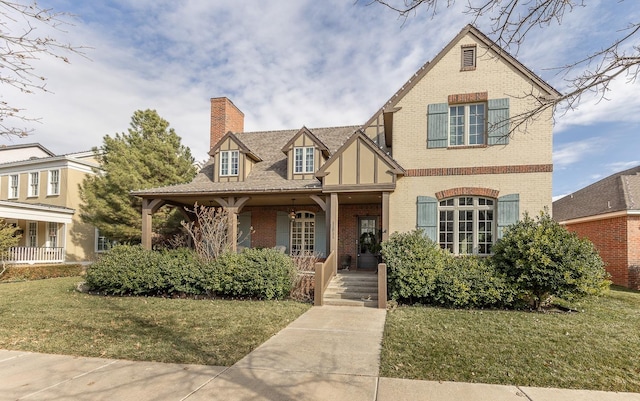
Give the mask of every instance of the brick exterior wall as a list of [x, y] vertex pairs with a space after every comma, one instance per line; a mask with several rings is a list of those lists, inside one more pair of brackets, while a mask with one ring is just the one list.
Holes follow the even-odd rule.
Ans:
[[[611, 275], [611, 279], [614, 284], [632, 288], [638, 289], [637, 267], [636, 270], [635, 279], [632, 279], [630, 272], [630, 260], [629, 255], [631, 252], [628, 248], [628, 244], [632, 244], [628, 235], [627, 220], [628, 216], [621, 216], [612, 218], [571, 224], [566, 225], [567, 229], [576, 233], [581, 237], [586, 238], [593, 242], [605, 264], [606, 269]], [[640, 234], [637, 234], [635, 239], [640, 241]], [[636, 228], [640, 228], [638, 226], [639, 222], [636, 222]], [[635, 243], [640, 244], [637, 240]], [[640, 252], [636, 249], [636, 253]]]
[[[378, 223], [381, 224], [381, 204], [355, 205], [341, 204], [339, 208], [338, 216], [339, 220], [338, 225], [339, 244], [338, 255], [339, 259], [342, 255], [351, 255], [351, 260], [350, 270], [356, 269], [357, 248], [359, 237], [357, 228], [359, 216], [374, 216], [378, 218]], [[251, 212], [251, 224], [254, 230], [251, 236], [251, 247], [264, 247], [268, 248], [276, 246], [276, 237], [277, 211], [290, 212], [290, 206], [283, 206], [279, 207], [244, 207], [241, 212]], [[302, 206], [295, 208], [298, 210], [304, 210], [316, 213], [320, 210], [319, 206]]]
[[244, 132], [244, 115], [227, 97], [223, 97], [219, 98], [211, 98], [211, 117], [210, 140], [210, 149], [214, 147], [221, 138], [229, 131], [236, 132]]
[[627, 233], [628, 255], [629, 285], [629, 287], [640, 291], [640, 216], [634, 215], [636, 216], [627, 216]]

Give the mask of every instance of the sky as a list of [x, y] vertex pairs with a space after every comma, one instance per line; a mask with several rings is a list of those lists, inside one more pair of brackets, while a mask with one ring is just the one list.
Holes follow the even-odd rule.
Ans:
[[[367, 121], [426, 61], [433, 59], [472, 19], [463, 13], [467, 1], [458, 1], [450, 8], [440, 10], [435, 16], [422, 9], [404, 19], [391, 10], [368, 0], [245, 0], [241, 1], [167, 0], [114, 0], [110, 1], [40, 0], [39, 6], [73, 14], [58, 31], [37, 25], [37, 34], [46, 34], [83, 49], [84, 55], [68, 54], [69, 64], [45, 56], [31, 62], [37, 74], [46, 77], [47, 93], [24, 94], [5, 86], [0, 87], [0, 100], [24, 110], [23, 114], [39, 121], [15, 124], [32, 130], [28, 138], [0, 138], [0, 145], [38, 142], [58, 155], [88, 150], [102, 144], [103, 137], [127, 131], [134, 110], [154, 109], [168, 121], [199, 161], [207, 159], [209, 127], [210, 98], [226, 96], [245, 113], [245, 131], [359, 125]], [[613, 173], [640, 165], [640, 96], [636, 95], [640, 83], [623, 76], [614, 81], [605, 99], [586, 95], [576, 109], [555, 115], [553, 193], [555, 200]], [[563, 93], [568, 88], [558, 69], [613, 41], [629, 23], [640, 22], [640, 10], [635, 1], [594, 0], [564, 16], [561, 25], [532, 30], [520, 49], [508, 49], [518, 60]], [[488, 33], [487, 21], [477, 21], [478, 28]], [[18, 20], [12, 27], [25, 26]]]

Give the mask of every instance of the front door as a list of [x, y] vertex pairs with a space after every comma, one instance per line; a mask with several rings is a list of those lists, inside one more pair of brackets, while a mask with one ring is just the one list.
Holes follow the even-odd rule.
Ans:
[[357, 270], [373, 270], [377, 267], [378, 261], [378, 257], [380, 250], [380, 242], [378, 224], [378, 216], [362, 216], [358, 218], [358, 233], [357, 266]]

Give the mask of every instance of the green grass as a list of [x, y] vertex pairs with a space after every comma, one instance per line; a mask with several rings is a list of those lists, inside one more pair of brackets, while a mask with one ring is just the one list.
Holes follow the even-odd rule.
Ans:
[[0, 284], [0, 348], [48, 353], [134, 360], [230, 366], [287, 325], [308, 309], [310, 305], [289, 301], [233, 301], [92, 296], [75, 291], [75, 284], [81, 281], [79, 277]]
[[580, 313], [537, 313], [517, 311], [477, 310], [456, 310], [427, 307], [401, 307], [389, 312], [387, 316], [381, 361], [381, 376], [414, 379], [473, 382], [534, 386], [640, 392], [640, 293], [615, 289], [607, 296], [588, 300], [576, 305]]

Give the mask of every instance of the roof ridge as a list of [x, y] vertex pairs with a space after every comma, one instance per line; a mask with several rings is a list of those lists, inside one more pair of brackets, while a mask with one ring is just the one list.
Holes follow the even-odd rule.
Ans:
[[[298, 132], [301, 128], [291, 128], [289, 129], [270, 130], [260, 131], [246, 131], [234, 133], [237, 135], [240, 134], [246, 134], [269, 133], [276, 133], [281, 132], [294, 131]], [[356, 128], [361, 126], [357, 124], [351, 125], [334, 126], [328, 127], [315, 127], [311, 128], [307, 127], [311, 131], [315, 130], [324, 129], [339, 129], [350, 128], [355, 127]], [[302, 127], [306, 127], [305, 125]]]

